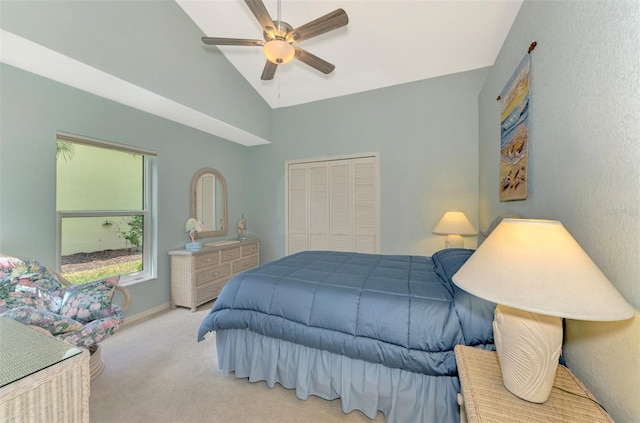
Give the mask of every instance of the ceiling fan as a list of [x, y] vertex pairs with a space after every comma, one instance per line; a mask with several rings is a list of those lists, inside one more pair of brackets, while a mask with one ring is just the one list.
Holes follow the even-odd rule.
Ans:
[[272, 80], [278, 65], [287, 63], [295, 58], [325, 74], [329, 74], [335, 69], [334, 65], [299, 47], [293, 47], [293, 43], [300, 42], [344, 26], [348, 24], [348, 16], [342, 8], [334, 11], [294, 29], [291, 25], [280, 19], [280, 0], [278, 0], [278, 13], [277, 20], [273, 21], [262, 0], [244, 0], [247, 5], [262, 27], [264, 40], [206, 37], [202, 37], [203, 44], [212, 45], [247, 46], [262, 46], [267, 60], [261, 76], [262, 80]]

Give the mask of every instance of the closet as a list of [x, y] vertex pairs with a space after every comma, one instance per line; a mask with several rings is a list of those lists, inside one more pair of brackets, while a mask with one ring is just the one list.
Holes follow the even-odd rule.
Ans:
[[292, 254], [300, 251], [316, 250], [349, 251], [367, 253], [379, 253], [379, 177], [377, 152], [368, 155], [286, 162], [286, 194], [285, 198], [286, 254]]

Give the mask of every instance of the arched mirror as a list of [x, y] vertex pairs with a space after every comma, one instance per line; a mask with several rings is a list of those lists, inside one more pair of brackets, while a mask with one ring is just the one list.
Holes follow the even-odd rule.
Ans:
[[220, 236], [227, 234], [227, 191], [226, 182], [222, 174], [215, 169], [211, 168], [202, 168], [196, 172], [192, 179], [191, 186], [191, 216], [203, 223], [203, 230], [195, 235], [198, 238], [202, 238]]

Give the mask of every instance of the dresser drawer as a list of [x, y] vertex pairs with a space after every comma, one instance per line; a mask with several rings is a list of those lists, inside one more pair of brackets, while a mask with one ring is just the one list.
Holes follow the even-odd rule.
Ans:
[[226, 262], [238, 259], [240, 256], [240, 247], [234, 247], [236, 248], [231, 248], [223, 250], [221, 253], [222, 258], [221, 262]]
[[195, 305], [199, 305], [207, 302], [217, 297], [221, 290], [224, 285], [225, 281], [221, 281], [220, 283], [212, 283], [196, 289], [196, 296]]
[[254, 255], [240, 260], [235, 261], [233, 264], [233, 274], [238, 273], [258, 265], [258, 256]]
[[195, 269], [200, 269], [208, 266], [215, 265], [219, 263], [219, 255], [217, 251], [215, 252], [198, 255], [195, 258]]
[[196, 274], [196, 286], [200, 286], [206, 283], [220, 278], [225, 277], [230, 275], [230, 267], [229, 262], [225, 264], [219, 265], [212, 268], [201, 271]]
[[258, 244], [259, 243], [255, 242], [253, 243], [241, 246], [241, 256], [244, 257], [251, 255], [256, 254], [258, 250]]

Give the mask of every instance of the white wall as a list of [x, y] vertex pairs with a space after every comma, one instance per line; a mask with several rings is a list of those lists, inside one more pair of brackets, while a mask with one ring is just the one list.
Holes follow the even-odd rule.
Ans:
[[[640, 76], [640, 3], [636, 1], [525, 1], [479, 97], [480, 143], [480, 226], [485, 230], [494, 217], [505, 211], [517, 212], [525, 217], [559, 219], [630, 303], [640, 307]], [[565, 353], [569, 367], [580, 377], [618, 422], [640, 422], [640, 319], [637, 313], [635, 318], [625, 322], [603, 323], [568, 321]], [[530, 88], [531, 94], [529, 125], [529, 198], [524, 201], [499, 203], [498, 192], [499, 130], [499, 103], [496, 98], [534, 39], [538, 44], [532, 55]]]

